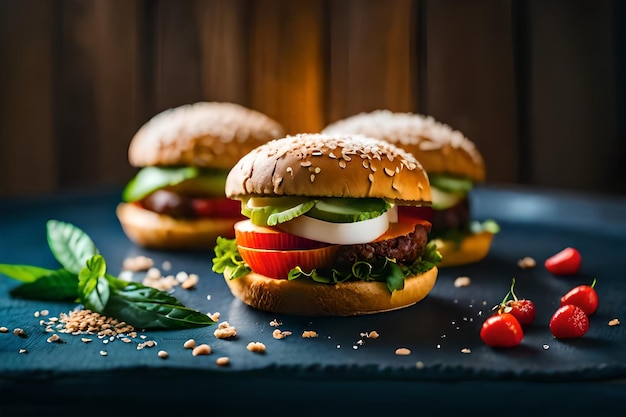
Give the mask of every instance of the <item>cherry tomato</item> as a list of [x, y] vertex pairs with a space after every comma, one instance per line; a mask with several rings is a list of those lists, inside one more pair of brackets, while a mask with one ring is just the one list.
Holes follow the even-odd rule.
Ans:
[[536, 310], [534, 302], [528, 299], [519, 299], [514, 292], [515, 279], [513, 278], [509, 293], [508, 293], [500, 304], [497, 309], [497, 314], [508, 313], [512, 314], [517, 318], [521, 325], [530, 325], [534, 320], [536, 314]]
[[595, 278], [591, 285], [580, 285], [573, 288], [560, 298], [561, 305], [573, 304], [581, 308], [588, 316], [593, 314], [596, 312], [599, 303], [598, 296], [595, 290], [595, 285], [596, 281]]
[[578, 250], [572, 247], [568, 247], [545, 260], [545, 266], [548, 271], [555, 275], [574, 275], [579, 271], [581, 264], [581, 256]]
[[504, 313], [491, 316], [484, 322], [481, 328], [480, 336], [484, 343], [491, 347], [514, 347], [520, 344], [524, 335], [521, 325], [515, 316], [509, 313]]
[[568, 304], [558, 308], [552, 316], [549, 323], [550, 330], [554, 337], [559, 338], [577, 338], [582, 336], [589, 330], [589, 319], [588, 317], [581, 308], [572, 304]]

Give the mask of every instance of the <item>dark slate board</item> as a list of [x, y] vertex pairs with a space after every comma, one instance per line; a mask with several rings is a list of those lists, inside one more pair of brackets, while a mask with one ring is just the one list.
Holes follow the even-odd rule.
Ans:
[[[441, 412], [460, 410], [502, 411], [522, 389], [528, 394], [526, 409], [539, 411], [552, 400], [569, 413], [616, 410], [617, 416], [625, 409], [618, 400], [625, 392], [620, 381], [626, 376], [625, 323], [611, 328], [607, 323], [614, 318], [626, 321], [626, 202], [624, 198], [521, 188], [487, 187], [475, 189], [472, 196], [473, 216], [478, 219], [495, 218], [501, 227], [488, 258], [478, 264], [440, 270], [435, 288], [425, 300], [404, 310], [365, 316], [337, 318], [296, 317], [253, 310], [232, 297], [222, 277], [211, 271], [212, 253], [180, 253], [149, 251], [135, 246], [124, 235], [113, 211], [120, 195], [117, 191], [63, 196], [0, 203], [0, 263], [21, 263], [53, 268], [58, 265], [46, 247], [45, 222], [52, 218], [75, 224], [90, 235], [106, 259], [110, 272], [119, 272], [124, 258], [139, 255], [151, 256], [159, 268], [165, 260], [172, 264], [171, 272], [183, 271], [200, 274], [200, 283], [192, 292], [178, 288], [173, 294], [189, 306], [204, 312], [217, 312], [238, 330], [234, 341], [214, 338], [215, 326], [195, 330], [139, 332], [157, 343], [155, 348], [137, 350], [138, 339], [126, 344], [118, 340], [105, 344], [96, 338], [89, 344], [82, 343], [79, 336], [61, 335], [64, 343], [51, 344], [33, 312], [47, 308], [54, 317], [73, 308], [74, 304], [11, 299], [8, 292], [18, 283], [5, 277], [0, 278], [0, 326], [25, 328], [29, 338], [21, 339], [10, 333], [0, 334], [0, 407], [12, 415], [35, 414], [45, 409], [80, 414], [85, 406], [92, 410], [91, 400], [112, 395], [142, 404], [143, 410], [181, 410], [191, 405], [210, 405], [212, 411], [260, 411], [262, 405], [282, 407], [283, 413], [314, 414], [328, 410], [372, 414], [400, 406]], [[534, 300], [538, 310], [534, 325], [527, 330], [522, 345], [513, 349], [491, 349], [481, 342], [478, 331], [487, 314], [506, 294], [514, 276], [517, 295]], [[567, 342], [553, 339], [547, 323], [562, 294], [575, 285], [591, 282], [596, 277], [600, 306], [585, 337]], [[580, 273], [573, 277], [554, 277], [543, 268], [543, 260], [567, 246], [577, 247], [584, 259]], [[181, 346], [189, 337], [212, 346], [212, 355], [195, 357]], [[277, 328], [293, 332], [282, 341], [272, 337], [274, 319], [283, 324]], [[520, 270], [516, 262], [527, 255], [536, 259], [537, 268]], [[266, 344], [266, 354], [254, 354], [245, 348], [252, 340]], [[452, 284], [458, 276], [470, 276], [472, 284], [458, 289]], [[214, 361], [220, 356], [230, 357], [229, 367], [218, 367]], [[315, 330], [319, 336], [310, 340], [300, 337], [304, 330]], [[166, 350], [171, 355], [165, 361], [157, 356], [157, 350]], [[394, 352], [403, 346], [412, 352], [404, 357]], [[373, 329], [381, 336], [375, 339], [362, 336]], [[584, 397], [569, 393], [585, 389]], [[29, 353], [17, 353], [24, 347]]]

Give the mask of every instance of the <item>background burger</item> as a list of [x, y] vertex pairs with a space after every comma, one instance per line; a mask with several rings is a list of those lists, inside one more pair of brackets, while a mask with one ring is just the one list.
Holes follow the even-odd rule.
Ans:
[[436, 265], [440, 258], [435, 244], [427, 244], [427, 235], [431, 226], [429, 222], [412, 214], [398, 214], [397, 206], [430, 206], [431, 190], [426, 173], [416, 159], [396, 146], [380, 140], [361, 136], [301, 134], [268, 142], [247, 154], [231, 170], [226, 181], [226, 196], [241, 201], [242, 212], [250, 219], [235, 224], [235, 240], [218, 238], [212, 270], [223, 274], [232, 293], [250, 306], [267, 311], [300, 315], [327, 315], [342, 316], [373, 313], [406, 307], [423, 299], [434, 286], [438, 271]]
[[344, 133], [351, 134], [362, 134], [382, 139], [401, 147], [419, 160], [428, 174], [432, 192], [432, 228], [429, 238], [437, 241], [443, 259], [439, 266], [444, 267], [474, 263], [483, 259], [488, 254], [494, 234], [499, 231], [499, 227], [492, 219], [481, 222], [471, 218], [469, 192], [476, 183], [484, 182], [486, 174], [484, 160], [472, 141], [459, 132], [437, 121], [433, 117], [409, 113], [396, 113], [386, 110], [377, 110], [369, 113], [361, 113], [333, 123], [324, 128], [324, 132], [330, 134]]
[[130, 164], [141, 168], [123, 190], [122, 201], [115, 210], [124, 231], [129, 238], [141, 246], [158, 249], [212, 249], [217, 236], [234, 236], [233, 224], [242, 218], [239, 205], [224, 196], [224, 187], [228, 171], [246, 153], [269, 140], [284, 136], [283, 126], [261, 113], [233, 103], [211, 102], [200, 102], [169, 109], [156, 115], [139, 129], [130, 142], [128, 154]]

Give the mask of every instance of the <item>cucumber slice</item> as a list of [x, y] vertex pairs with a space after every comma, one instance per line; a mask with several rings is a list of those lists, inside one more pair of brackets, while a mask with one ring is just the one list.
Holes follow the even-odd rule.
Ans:
[[307, 216], [333, 223], [349, 223], [363, 221], [378, 217], [387, 211], [391, 206], [388, 202], [382, 199], [374, 198], [325, 198], [317, 201], [315, 205], [307, 212]]
[[157, 190], [166, 186], [178, 184], [184, 181], [199, 176], [199, 169], [195, 167], [169, 168], [152, 167], [143, 167], [129, 182], [123, 191], [122, 198], [125, 202], [131, 202], [140, 200], [149, 194]]
[[189, 195], [210, 196], [224, 196], [224, 191], [226, 179], [228, 171], [222, 170], [209, 170], [191, 166], [185, 167], [159, 167], [152, 166], [142, 168], [129, 182], [123, 191], [122, 198], [125, 202], [129, 202], [138, 201], [157, 190], [167, 187], [173, 191], [183, 194]]
[[453, 193], [446, 192], [431, 185], [432, 205], [433, 210], [444, 210], [453, 206], [459, 202], [464, 198], [465, 194]]
[[473, 186], [473, 182], [466, 178], [455, 177], [447, 175], [439, 174], [430, 174], [429, 179], [430, 185], [435, 187], [443, 191], [450, 193], [466, 194], [470, 191]]
[[256, 225], [263, 226], [274, 226], [280, 223], [284, 223], [309, 211], [315, 204], [317, 200], [302, 197], [252, 197], [246, 201], [242, 201], [242, 214], [250, 218], [251, 222]]

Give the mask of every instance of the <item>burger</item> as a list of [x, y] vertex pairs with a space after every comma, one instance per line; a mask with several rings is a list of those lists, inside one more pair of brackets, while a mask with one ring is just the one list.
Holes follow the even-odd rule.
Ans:
[[124, 232], [130, 240], [146, 248], [169, 250], [197, 250], [212, 249], [218, 236], [234, 236], [233, 224], [242, 219], [239, 205], [224, 196], [224, 186], [228, 172], [241, 157], [254, 148], [270, 140], [285, 136], [283, 128], [278, 122], [259, 112], [234, 103], [218, 102], [198, 102], [166, 110], [156, 115], [139, 129], [130, 142], [128, 156], [130, 164], [140, 169], [122, 191], [122, 200], [116, 208], [116, 213]]
[[[487, 256], [495, 233], [499, 231], [499, 225], [491, 219], [479, 221], [471, 217], [470, 192], [475, 185], [485, 181], [486, 173], [484, 161], [474, 143], [457, 130], [437, 121], [433, 117], [410, 113], [394, 112], [387, 110], [378, 110], [368, 113], [361, 113], [329, 124], [322, 132], [330, 134], [361, 134], [385, 140], [402, 148], [418, 159], [428, 174], [432, 195], [432, 205], [430, 217], [432, 228], [428, 238], [435, 241], [443, 258], [439, 266], [448, 267], [476, 263]], [[415, 210], [412, 208], [399, 208], [403, 210]]]
[[218, 238], [213, 261], [213, 272], [222, 273], [232, 293], [249, 306], [270, 312], [314, 316], [348, 316], [375, 313], [403, 308], [421, 301], [433, 289], [438, 273], [437, 264], [441, 259], [435, 245], [426, 241], [432, 224], [419, 216], [399, 213], [398, 207], [407, 206], [425, 207], [431, 205], [431, 191], [427, 175], [418, 161], [404, 150], [384, 141], [359, 135], [327, 135], [317, 133], [294, 135], [271, 141], [251, 151], [234, 166], [226, 179], [225, 192], [227, 197], [240, 201], [241, 211], [248, 219], [235, 223], [235, 239]]

